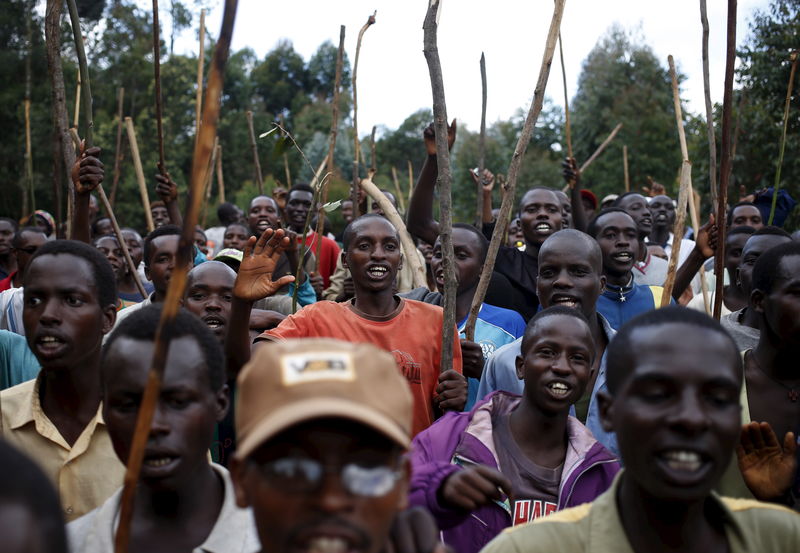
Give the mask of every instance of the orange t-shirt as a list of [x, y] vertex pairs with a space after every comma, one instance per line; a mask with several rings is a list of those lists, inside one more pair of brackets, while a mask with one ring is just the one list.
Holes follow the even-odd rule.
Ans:
[[[413, 436], [426, 428], [434, 422], [434, 401], [440, 371], [441, 341], [443, 321], [443, 311], [440, 307], [412, 300], [401, 299], [399, 306], [392, 314], [380, 320], [369, 318], [355, 310], [350, 302], [338, 303], [327, 301], [316, 302], [289, 316], [275, 328], [264, 333], [258, 337], [277, 339], [325, 337], [356, 343], [370, 343], [393, 354], [400, 370], [407, 379], [414, 397]], [[462, 355], [457, 331], [454, 336], [454, 352], [453, 367], [457, 372], [462, 373]]]

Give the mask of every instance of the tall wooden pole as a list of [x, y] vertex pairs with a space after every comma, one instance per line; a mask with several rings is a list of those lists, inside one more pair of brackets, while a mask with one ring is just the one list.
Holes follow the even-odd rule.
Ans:
[[790, 60], [792, 63], [786, 97], [781, 141], [778, 161], [775, 178], [771, 208], [767, 224], [772, 226], [774, 218], [777, 204], [778, 193], [780, 188], [782, 166], [785, 150], [790, 106], [795, 75], [798, 63], [798, 51], [793, 51], [790, 56]]
[[709, 170], [710, 192], [713, 210], [717, 209], [718, 196], [717, 177], [717, 161], [716, 140], [714, 131], [713, 112], [713, 106], [711, 101], [710, 86], [709, 63], [709, 25], [707, 15], [707, 0], [700, 0], [701, 23], [703, 31], [702, 34], [702, 53], [704, 85], [705, 107], [707, 127], [707, 136], [709, 147]]
[[201, 121], [203, 90], [204, 63], [205, 57], [205, 9], [201, 9], [200, 19], [199, 40], [198, 63], [195, 114], [195, 144], [199, 136]]
[[225, 191], [223, 174], [222, 159], [222, 145], [217, 145], [216, 168], [216, 172], [218, 187], [218, 206], [225, 202]]
[[76, 86], [75, 105], [74, 110], [73, 123], [73, 127], [76, 128], [78, 127], [80, 119], [81, 95], [81, 75], [79, 70], [77, 75]]
[[715, 319], [720, 320], [723, 299], [724, 273], [726, 231], [726, 218], [728, 191], [728, 185], [730, 177], [731, 155], [731, 115], [733, 99], [732, 91], [733, 85], [735, 58], [737, 6], [737, 0], [728, 0], [727, 44], [726, 55], [726, 65], [723, 100], [722, 132], [721, 143], [720, 178], [716, 223], [718, 227], [718, 234], [717, 247], [715, 253], [715, 274], [717, 275], [713, 315]]
[[151, 232], [155, 229], [152, 217], [148, 192], [140, 156], [133, 121], [129, 116], [124, 118], [125, 123], [136, 176], [148, 231]]
[[424, 39], [423, 51], [428, 65], [432, 91], [436, 150], [438, 169], [437, 181], [439, 192], [440, 216], [439, 226], [440, 232], [439, 238], [442, 252], [444, 276], [444, 319], [443, 323], [440, 371], [444, 372], [452, 368], [457, 286], [454, 261], [455, 261], [452, 239], [452, 207], [450, 158], [448, 144], [448, 122], [442, 72], [437, 41], [440, 0], [430, 0], [423, 27]]
[[508, 219], [514, 202], [516, 185], [521, 162], [531, 138], [535, 124], [542, 109], [546, 87], [558, 37], [566, 0], [555, 0], [554, 10], [545, 45], [542, 61], [532, 102], [508, 169], [508, 181], [504, 191], [503, 200], [497, 220], [500, 223], [495, 226], [476, 292], [473, 299], [465, 329], [465, 334], [469, 340], [474, 339], [474, 330], [478, 314], [483, 302], [495, 264], [497, 254], [503, 239], [505, 223]]
[[358, 109], [357, 94], [357, 72], [360, 55], [361, 42], [364, 34], [368, 28], [376, 22], [375, 18], [377, 11], [375, 11], [368, 19], [359, 32], [357, 40], [356, 50], [352, 72], [351, 81], [353, 100], [353, 120], [354, 152], [353, 171], [350, 195], [353, 205], [353, 212], [355, 217], [360, 216], [360, 210], [358, 202], [358, 190], [360, 149], [358, 131], [357, 113]]
[[164, 331], [173, 321], [179, 309], [192, 259], [194, 232], [203, 198], [202, 191], [216, 134], [225, 65], [227, 61], [238, 0], [226, 0], [221, 29], [210, 71], [200, 134], [195, 146], [190, 184], [176, 264], [172, 274], [163, 307], [154, 346], [153, 362], [139, 409], [136, 426], [127, 463], [127, 469], [120, 504], [119, 521], [115, 538], [115, 553], [125, 553], [128, 548], [135, 490], [162, 380], [169, 344], [169, 335]]
[[121, 147], [123, 132], [123, 111], [124, 87], [119, 87], [118, 92], [117, 130], [114, 167], [112, 187], [110, 197], [110, 203], [112, 207], [115, 205], [116, 196], [120, 174], [120, 167], [123, 155], [123, 151]]
[[246, 116], [251, 147], [254, 160], [255, 174], [255, 178], [259, 195], [263, 195], [263, 179], [254, 130], [253, 119], [253, 115], [252, 111], [248, 110]]
[[480, 229], [482, 226], [482, 217], [484, 204], [483, 185], [485, 166], [486, 144], [486, 120], [487, 98], [488, 93], [487, 88], [487, 83], [485, 57], [484, 53], [482, 52], [479, 64], [481, 77], [482, 91], [482, 101], [478, 161], [479, 159], [476, 197], [477, 195], [476, 205], [475, 226]]
[[624, 177], [625, 191], [630, 192], [629, 168], [628, 163], [628, 152], [627, 145], [623, 145], [623, 161]]
[[559, 32], [558, 40], [560, 60], [561, 64], [565, 112], [565, 135], [568, 157], [573, 159], [573, 151], [571, 139], [571, 130], [569, 104], [566, 73], [563, 51], [563, 41]]
[[[32, 161], [31, 131], [30, 120], [31, 96], [31, 59], [33, 52], [32, 32], [33, 2], [27, 1], [26, 3], [25, 16], [27, 52], [25, 63], [25, 87], [24, 108], [25, 130], [25, 171], [26, 191], [30, 199], [30, 213], [34, 212], [36, 208]], [[60, 213], [56, 210], [54, 215], [57, 222], [60, 221]], [[59, 230], [57, 223], [53, 233], [57, 234]]]
[[155, 110], [157, 130], [158, 155], [159, 157], [158, 166], [159, 172], [166, 177], [167, 172], [165, 164], [162, 113], [162, 101], [160, 71], [160, 35], [158, 11], [158, 0], [152, 0], [153, 12], [153, 39], [154, 71], [155, 93]]

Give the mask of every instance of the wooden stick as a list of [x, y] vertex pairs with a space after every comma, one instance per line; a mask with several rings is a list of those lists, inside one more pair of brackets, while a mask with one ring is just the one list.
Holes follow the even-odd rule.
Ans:
[[666, 280], [664, 284], [661, 299], [661, 307], [669, 305], [676, 276], [681, 244], [683, 237], [685, 226], [685, 221], [687, 206], [687, 201], [691, 192], [691, 163], [685, 158], [682, 163], [680, 174], [680, 185], [678, 203], [676, 213], [676, 217], [673, 229], [674, 238], [670, 255]]
[[130, 116], [124, 118], [125, 123], [134, 166], [145, 216], [148, 232], [152, 232], [154, 228], [148, 192], [140, 156], [133, 122]]
[[571, 139], [571, 130], [567, 82], [564, 57], [563, 52], [563, 42], [559, 31], [558, 41], [561, 67], [564, 96], [565, 116], [565, 137], [568, 155], [569, 158], [573, 158], [573, 151]]
[[201, 122], [203, 87], [204, 66], [205, 56], [205, 9], [201, 9], [200, 19], [199, 40], [198, 65], [197, 76], [197, 82], [195, 114], [195, 144], [199, 136]]
[[123, 131], [123, 111], [124, 87], [119, 87], [118, 92], [117, 130], [114, 167], [112, 187], [110, 197], [110, 205], [114, 208], [120, 175], [120, 169], [123, 153], [121, 146]]
[[354, 62], [351, 77], [351, 81], [353, 100], [353, 124], [354, 150], [353, 173], [350, 194], [353, 205], [353, 212], [355, 218], [361, 215], [358, 199], [359, 164], [360, 152], [357, 117], [358, 106], [357, 97], [357, 72], [360, 55], [361, 44], [363, 36], [367, 29], [376, 22], [377, 9], [368, 19], [366, 23], [361, 28], [358, 35]]
[[255, 177], [259, 195], [263, 195], [263, 180], [255, 136], [253, 122], [253, 113], [249, 109], [246, 113], [249, 134], [255, 169]]
[[160, 71], [160, 40], [158, 10], [158, 0], [152, 0], [153, 10], [153, 42], [154, 64], [155, 102], [155, 109], [157, 133], [158, 155], [158, 170], [165, 177], [167, 173], [165, 163], [162, 114], [162, 101]]
[[533, 99], [509, 166], [507, 184], [504, 188], [503, 198], [497, 219], [498, 223], [494, 229], [478, 286], [474, 295], [465, 329], [468, 340], [474, 339], [474, 330], [478, 314], [482, 305], [494, 268], [497, 254], [501, 245], [505, 231], [505, 223], [509, 218], [515, 197], [516, 183], [522, 159], [529, 143], [535, 124], [542, 109], [545, 91], [554, 54], [566, 0], [555, 0], [554, 11], [548, 33]]
[[[327, 172], [330, 176], [334, 174], [334, 158], [336, 141], [338, 133], [339, 107], [341, 82], [343, 67], [345, 32], [345, 25], [340, 25], [340, 35], [335, 72], [335, 77], [333, 93], [332, 120], [326, 162]], [[325, 215], [324, 205], [328, 202], [328, 185], [329, 179], [325, 179], [321, 182], [318, 196], [321, 200], [317, 215], [317, 224], [316, 228], [317, 240], [317, 253], [321, 252]], [[319, 256], [315, 254], [315, 263], [318, 264]], [[309, 212], [309, 214], [317, 207], [315, 204]]]
[[391, 171], [397, 197], [401, 211], [405, 213], [405, 198], [401, 190], [399, 182], [398, 175], [396, 167], [392, 166]]
[[629, 169], [628, 164], [628, 156], [627, 145], [623, 145], [623, 159], [624, 177], [625, 191], [629, 192], [630, 190]]
[[376, 159], [376, 143], [375, 138], [377, 126], [373, 125], [370, 137], [370, 145], [371, 161], [370, 168], [376, 172], [377, 172]]
[[127, 470], [120, 505], [119, 523], [115, 539], [115, 553], [127, 552], [133, 508], [134, 495], [162, 379], [169, 345], [169, 335], [163, 331], [174, 319], [179, 309], [193, 255], [193, 239], [202, 200], [202, 187], [205, 180], [217, 127], [224, 70], [228, 55], [237, 5], [237, 0], [226, 0], [222, 24], [210, 71], [200, 134], [195, 147], [192, 168], [192, 174], [175, 269], [172, 273], [162, 311], [154, 347], [153, 363], [139, 409], [136, 426], [127, 463]]
[[[84, 117], [86, 122], [87, 134], [84, 140], [84, 149], [92, 148], [92, 136], [93, 122], [91, 89], [87, 64], [82, 36], [80, 32], [80, 23], [75, 0], [68, 0], [68, 6], [76, 44], [76, 48], [83, 84]], [[119, 226], [112, 208], [104, 191], [102, 184], [98, 184], [96, 190], [103, 206], [112, 224], [113, 230], [122, 251], [126, 262], [139, 291], [143, 298], [147, 298], [147, 293], [138, 277], [138, 270], [131, 257], [130, 253]], [[77, 137], [77, 131], [75, 128], [74, 133], [77, 147], [80, 147], [80, 141]]]
[[487, 84], [485, 56], [482, 52], [479, 64], [481, 77], [482, 91], [482, 98], [481, 119], [479, 141], [479, 152], [478, 156], [479, 160], [476, 196], [477, 196], [476, 207], [475, 225], [478, 229], [482, 228], [482, 219], [484, 199], [483, 190], [483, 177], [485, 169], [486, 135]]
[[426, 274], [424, 268], [416, 254], [416, 245], [408, 232], [401, 216], [386, 196], [372, 181], [374, 174], [370, 169], [367, 178], [360, 180], [360, 185], [367, 195], [380, 206], [387, 218], [398, 231], [403, 249], [406, 253], [403, 260], [410, 265], [413, 277], [414, 287], [422, 287], [427, 286]]
[[[30, 122], [30, 112], [31, 102], [30, 98], [24, 98], [24, 105], [25, 131], [25, 173], [26, 191], [30, 198], [30, 213], [36, 211], [35, 200], [35, 196], [32, 163], [31, 137]], [[57, 227], [54, 231], [58, 231]]]
[[[31, 104], [31, 59], [33, 55], [32, 28], [33, 6], [33, 2], [25, 2], [25, 8], [24, 12], [26, 33], [26, 47], [27, 51], [25, 59], [25, 84], [24, 107], [25, 131], [25, 178], [30, 198], [30, 214], [36, 210], [32, 160], [30, 112]], [[59, 228], [60, 214], [59, 210], [55, 210], [54, 213], [56, 224], [53, 232], [57, 235]]]
[[80, 69], [77, 75], [76, 87], [75, 104], [73, 122], [73, 127], [77, 128], [79, 124], [80, 109], [81, 103], [81, 80]]
[[432, 92], [437, 163], [438, 167], [437, 181], [439, 192], [440, 217], [439, 226], [439, 237], [442, 253], [444, 278], [443, 303], [444, 317], [443, 321], [440, 372], [444, 372], [453, 368], [453, 344], [456, 320], [455, 320], [457, 285], [455, 269], [455, 257], [452, 239], [452, 209], [450, 157], [448, 143], [448, 121], [441, 65], [438, 51], [437, 36], [441, 4], [440, 0], [430, 0], [423, 26], [424, 42], [423, 51], [428, 65]]
[[[288, 156], [285, 149], [283, 153], [283, 158], [285, 175], [286, 183], [287, 187], [291, 188], [292, 182], [291, 174], [288, 160]], [[282, 113], [279, 118], [279, 121], [283, 137], [286, 133], [283, 131], [284, 123], [284, 118]]]
[[778, 194], [780, 187], [782, 166], [786, 144], [789, 112], [795, 75], [798, 63], [798, 51], [793, 51], [790, 56], [792, 63], [786, 97], [784, 114], [782, 135], [778, 162], [776, 171], [774, 188], [769, 218], [767, 224], [772, 226], [776, 209]]
[[724, 275], [727, 203], [731, 160], [731, 115], [733, 99], [732, 93], [734, 73], [736, 37], [737, 0], [728, 0], [727, 41], [725, 80], [724, 85], [721, 142], [720, 176], [716, 223], [718, 228], [717, 247], [715, 253], [715, 274], [717, 275], [713, 315], [715, 319], [720, 320], [723, 298]]
[[54, 167], [62, 166], [60, 170], [65, 171], [67, 192], [66, 205], [66, 235], [71, 236], [72, 216], [74, 209], [74, 187], [70, 177], [70, 173], [75, 161], [75, 151], [71, 144], [71, 139], [69, 135], [69, 119], [67, 114], [66, 93], [64, 82], [61, 54], [61, 28], [63, 3], [59, 0], [47, 0], [45, 16], [45, 31], [48, 72], [51, 86], [51, 101], [54, 133], [58, 140], [58, 152], [53, 153], [60, 158], [54, 161]]
[[216, 168], [218, 188], [218, 206], [225, 202], [225, 191], [223, 174], [222, 157], [222, 146], [218, 144], [217, 149]]
[[215, 137], [209, 164], [204, 185], [204, 198], [201, 210], [201, 225], [205, 230], [206, 226], [208, 205], [210, 200], [211, 192], [213, 185], [213, 180], [216, 164], [216, 156], [218, 152], [218, 137]]
[[[669, 54], [668, 59], [669, 68], [672, 84], [673, 101], [682, 159], [689, 164], [687, 169], [689, 173], [686, 177], [687, 185], [688, 202], [692, 225], [699, 232], [700, 224], [692, 188], [691, 175], [691, 168], [684, 128], [677, 76], [673, 56]], [[677, 254], [675, 248], [678, 242], [682, 240], [685, 230], [684, 225], [679, 228], [678, 223], [679, 218], [676, 214], [676, 221], [673, 230], [673, 250], [670, 257], [679, 259], [679, 245]], [[703, 267], [701, 264], [700, 273], [701, 286], [706, 314], [710, 312], [708, 290]], [[662, 307], [670, 303], [672, 289], [676, 275], [668, 271], [667, 280], [670, 284], [668, 291], [666, 285], [662, 297]], [[681, 187], [679, 194], [684, 188], [684, 168], [682, 164], [681, 173]], [[669, 263], [669, 270], [674, 269], [677, 273], [677, 264]], [[683, 200], [679, 197], [679, 209]]]
[[717, 175], [717, 161], [716, 142], [714, 130], [713, 113], [713, 106], [711, 101], [709, 67], [709, 27], [707, 15], [707, 0], [700, 0], [701, 23], [703, 31], [702, 34], [702, 52], [704, 87], [705, 105], [707, 128], [707, 134], [709, 146], [709, 169], [710, 191], [712, 205], [712, 209], [716, 212], [718, 198]]
[[410, 205], [410, 203], [413, 192], [414, 186], [414, 174], [412, 162], [409, 160], [407, 160], [408, 176], [408, 201]]
[[605, 149], [615, 137], [624, 124], [619, 123], [612, 131], [609, 135], [599, 147], [595, 151], [583, 164], [579, 169], [580, 173], [585, 172], [588, 168], [599, 156]]

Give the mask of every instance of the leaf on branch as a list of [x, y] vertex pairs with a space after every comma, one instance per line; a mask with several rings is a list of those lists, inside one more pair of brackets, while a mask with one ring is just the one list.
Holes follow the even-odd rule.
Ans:
[[275, 132], [279, 128], [276, 126], [270, 130], [259, 135], [259, 139], [262, 139], [266, 137]]
[[330, 213], [334, 211], [339, 208], [342, 202], [342, 200], [338, 200], [334, 202], [329, 202], [323, 205], [322, 207], [325, 211], [326, 213]]

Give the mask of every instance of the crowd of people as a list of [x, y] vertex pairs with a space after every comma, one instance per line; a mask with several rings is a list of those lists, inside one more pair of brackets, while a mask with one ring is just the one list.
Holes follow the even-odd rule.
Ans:
[[[39, 210], [22, 221], [0, 216], [0, 539], [8, 552], [89, 553], [113, 552], [127, 466], [159, 332], [170, 342], [134, 497], [129, 551], [172, 552], [444, 553], [577, 552], [800, 552], [800, 371], [800, 237], [781, 228], [789, 212], [779, 212], [770, 226], [763, 196], [731, 205], [723, 234], [713, 216], [679, 240], [673, 234], [677, 204], [660, 185], [599, 199], [583, 185], [574, 159], [564, 160], [562, 180], [525, 190], [511, 221], [499, 221], [491, 203], [495, 175], [472, 173], [483, 192], [482, 228], [457, 222], [451, 230], [456, 288], [452, 357], [443, 367], [445, 260], [433, 201], [438, 169], [433, 126], [421, 134], [428, 154], [404, 217], [417, 251], [410, 251], [378, 202], [364, 195], [341, 203], [342, 227], [330, 232], [307, 229], [316, 195], [307, 183], [253, 197], [248, 206], [218, 205], [218, 226], [196, 229], [182, 305], [173, 321], [159, 327], [172, 276], [182, 256], [182, 220], [177, 187], [168, 175], [155, 176], [151, 233], [124, 226], [117, 236], [108, 217], [101, 215], [93, 192], [105, 175], [99, 148], [82, 151], [72, 172], [76, 200], [67, 237], [47, 212]], [[495, 228], [504, 236], [470, 340], [465, 329]], [[708, 315], [718, 279], [723, 279], [721, 320]], [[713, 259], [724, 234], [724, 271], [715, 275]], [[426, 268], [426, 286], [415, 279], [411, 258]], [[457, 136], [454, 123], [447, 138], [451, 148]], [[395, 195], [382, 191], [396, 210]]]

